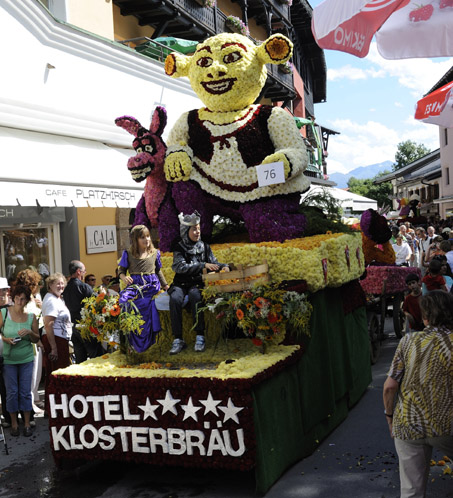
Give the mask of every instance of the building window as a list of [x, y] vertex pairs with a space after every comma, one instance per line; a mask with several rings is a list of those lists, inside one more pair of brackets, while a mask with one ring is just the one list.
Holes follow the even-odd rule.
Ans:
[[444, 146], [447, 146], [448, 144], [448, 130], [446, 127], [444, 130]]
[[445, 179], [446, 185], [449, 185], [450, 184], [449, 171], [449, 167], [446, 167], [445, 170]]

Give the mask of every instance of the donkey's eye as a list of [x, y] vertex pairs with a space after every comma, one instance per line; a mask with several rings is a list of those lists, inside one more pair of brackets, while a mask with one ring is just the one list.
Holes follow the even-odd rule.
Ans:
[[135, 149], [137, 153], [141, 153], [143, 152], [143, 148], [141, 146], [139, 147], [138, 147]]
[[148, 152], [153, 152], [153, 147], [150, 145], [146, 145], [145, 147], [145, 151]]

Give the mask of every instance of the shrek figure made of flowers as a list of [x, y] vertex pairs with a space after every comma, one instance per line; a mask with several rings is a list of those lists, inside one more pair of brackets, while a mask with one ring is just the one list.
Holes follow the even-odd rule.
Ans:
[[[175, 78], [187, 76], [193, 89], [206, 107], [183, 113], [169, 134], [164, 169], [173, 202], [161, 204], [158, 222], [166, 225], [166, 239], [160, 241], [160, 248], [165, 251], [179, 232], [179, 223], [175, 212], [192, 213], [195, 209], [201, 214], [201, 232], [210, 238], [215, 214], [228, 217], [234, 221], [244, 220], [251, 242], [292, 239], [302, 235], [307, 220], [298, 212], [300, 196], [309, 186], [309, 180], [303, 173], [308, 163], [308, 153], [292, 116], [280, 107], [254, 104], [266, 82], [267, 74], [265, 64], [283, 64], [291, 58], [292, 44], [284, 35], [274, 34], [258, 46], [242, 34], [222, 33], [200, 43], [192, 57], [173, 52], [166, 58], [165, 67], [166, 74]], [[285, 182], [268, 186], [258, 187], [256, 165], [283, 161]]]

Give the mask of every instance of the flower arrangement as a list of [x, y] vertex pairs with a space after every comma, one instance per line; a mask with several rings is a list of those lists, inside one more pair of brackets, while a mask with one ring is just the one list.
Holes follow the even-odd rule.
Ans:
[[294, 67], [294, 65], [290, 62], [288, 61], [281, 64], [278, 66], [281, 71], [286, 74], [290, 74], [293, 73]]
[[239, 18], [235, 16], [228, 16], [226, 19], [226, 25], [231, 29], [245, 36], [246, 36], [250, 35], [248, 26]]
[[216, 5], [216, 0], [197, 0], [198, 3], [204, 7], [215, 7]]
[[310, 336], [309, 321], [313, 307], [307, 300], [306, 294], [280, 289], [276, 284], [258, 285], [242, 292], [230, 293], [225, 293], [217, 297], [213, 295], [209, 287], [204, 289], [203, 296], [207, 303], [206, 308], [211, 312], [217, 314], [216, 318], [222, 321], [223, 327], [234, 323], [243, 331], [246, 336], [251, 337], [254, 344], [265, 348], [268, 344], [278, 344], [284, 339], [287, 325], [291, 326], [298, 335], [303, 334]]
[[81, 332], [82, 337], [87, 338], [95, 337], [99, 342], [107, 342], [112, 346], [118, 346], [121, 336], [126, 336], [131, 332], [141, 334], [141, 326], [145, 323], [142, 319], [141, 315], [132, 302], [129, 311], [122, 310], [118, 302], [119, 296], [111, 296], [103, 292], [95, 293], [82, 301], [83, 307], [81, 311], [81, 318], [76, 326]]

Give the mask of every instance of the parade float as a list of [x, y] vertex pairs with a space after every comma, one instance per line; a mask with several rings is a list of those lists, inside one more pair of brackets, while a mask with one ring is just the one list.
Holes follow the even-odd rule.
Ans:
[[322, 439], [346, 417], [350, 407], [358, 401], [371, 379], [364, 292], [357, 281], [366, 269], [360, 232], [339, 230], [307, 236], [311, 225], [299, 206], [300, 194], [308, 188], [310, 179], [303, 174], [308, 162], [307, 149], [291, 115], [279, 107], [253, 105], [266, 79], [266, 64], [285, 64], [291, 56], [292, 43], [282, 35], [273, 35], [258, 46], [240, 34], [222, 33], [199, 44], [193, 57], [172, 53], [166, 58], [166, 73], [173, 77], [187, 76], [206, 108], [183, 114], [169, 135], [164, 158], [160, 136], [165, 122], [165, 110], [156, 110], [149, 130], [129, 115], [118, 118], [117, 123], [133, 135], [136, 154], [127, 165], [137, 182], [146, 178], [145, 194], [137, 207], [135, 224], [145, 224], [158, 230], [163, 270], [168, 284], [172, 281], [170, 242], [178, 230], [178, 212], [200, 212], [203, 237], [210, 238], [214, 218], [220, 215], [245, 226], [246, 240], [211, 245], [217, 260], [229, 263], [234, 271], [207, 278], [204, 292], [207, 350], [194, 354], [191, 316], [185, 313], [184, 336], [190, 348], [173, 357], [168, 354], [172, 340], [169, 312], [160, 307], [162, 329], [155, 344], [143, 352], [135, 352], [126, 339], [140, 327], [139, 317], [122, 312], [102, 293], [87, 304], [81, 329], [101, 340], [120, 341], [120, 350], [53, 373], [47, 395], [52, 452], [57, 463], [76, 460], [120, 460], [153, 464], [255, 471], [257, 491], [264, 493], [290, 465], [313, 451]]
[[362, 233], [362, 246], [365, 258], [366, 272], [361, 278], [360, 283], [366, 295], [367, 303], [367, 317], [370, 340], [371, 363], [375, 363], [379, 356], [382, 341], [386, 337], [384, 333], [385, 320], [388, 315], [392, 316], [393, 326], [396, 337], [401, 338], [406, 330], [406, 316], [402, 309], [405, 293], [407, 289], [406, 278], [409, 274], [417, 274], [421, 282], [421, 272], [419, 268], [395, 265], [395, 253], [390, 242], [391, 234], [386, 218], [373, 209], [369, 209], [361, 215], [360, 226]]

